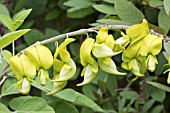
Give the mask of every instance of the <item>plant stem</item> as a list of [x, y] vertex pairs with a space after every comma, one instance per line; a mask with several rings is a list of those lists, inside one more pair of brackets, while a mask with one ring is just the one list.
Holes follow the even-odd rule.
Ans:
[[[57, 41], [57, 40], [72, 36], [81, 35], [82, 35], [92, 32], [98, 32], [96, 31], [103, 27], [107, 27], [108, 29], [117, 30], [122, 29], [126, 29], [130, 27], [131, 26], [123, 25], [103, 25], [99, 26], [86, 29], [82, 29], [75, 31], [59, 35], [45, 40], [37, 42], [30, 46], [35, 46], [39, 44], [46, 44], [48, 43]], [[10, 64], [6, 64], [2, 70], [2, 72], [0, 74], [0, 81], [4, 75], [7, 75], [5, 74], [9, 71], [11, 71], [9, 65]], [[23, 50], [18, 53], [17, 55], [21, 55], [19, 54], [24, 53], [27, 48]]]

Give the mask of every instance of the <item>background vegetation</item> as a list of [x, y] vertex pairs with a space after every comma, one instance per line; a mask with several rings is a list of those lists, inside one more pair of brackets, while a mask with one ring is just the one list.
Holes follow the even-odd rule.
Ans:
[[[4, 14], [13, 17], [18, 12], [22, 10], [31, 8], [32, 12], [18, 29], [29, 28], [32, 30], [16, 41], [16, 53], [36, 42], [39, 41], [50, 38], [57, 35], [80, 29], [88, 28], [94, 26], [98, 26], [103, 24], [114, 25], [131, 25], [141, 23], [144, 17], [148, 22], [150, 28], [162, 34], [169, 35], [170, 23], [170, 0], [0, 0], [0, 14]], [[79, 48], [82, 41], [88, 36], [84, 35], [74, 37], [77, 41], [69, 45], [68, 50], [70, 51], [72, 58], [76, 63], [78, 69], [74, 78], [69, 81], [66, 87], [74, 89], [74, 90], [83, 94], [95, 102], [103, 109], [105, 113], [170, 113], [170, 94], [161, 89], [155, 87], [147, 83], [147, 81], [154, 81], [162, 84], [167, 85], [167, 74], [162, 74], [165, 70], [165, 64], [167, 64], [167, 60], [163, 54], [165, 50], [170, 56], [170, 42], [165, 42], [161, 53], [157, 56], [159, 64], [154, 72], [147, 72], [145, 76], [140, 78], [133, 82], [131, 81], [135, 76], [130, 72], [125, 76], [110, 75], [100, 70], [95, 80], [91, 83], [82, 87], [76, 87], [76, 84], [81, 82], [83, 79], [79, 76], [82, 69], [79, 58]], [[49, 111], [48, 107], [52, 107], [56, 113], [92, 113], [96, 112], [92, 109], [78, 105], [71, 101], [65, 101], [60, 99], [55, 96], [46, 96], [44, 92], [36, 88], [32, 87], [31, 91], [28, 96], [23, 96], [15, 92], [12, 86], [16, 83], [16, 79], [8, 77], [1, 88], [1, 97], [0, 102], [11, 110], [22, 111], [22, 109], [17, 107], [25, 100], [29, 99], [29, 104], [37, 102], [44, 103], [43, 105], [39, 105], [36, 109], [47, 108]], [[121, 55], [113, 57], [113, 58], [116, 63], [119, 70], [125, 71], [120, 67], [121, 61]], [[8, 32], [9, 32], [1, 22], [0, 24], [0, 34], [1, 36]], [[108, 31], [116, 38], [120, 37], [120, 30], [115, 31]], [[55, 48], [55, 43], [46, 44], [54, 54]], [[11, 44], [4, 49], [11, 51]], [[4, 64], [0, 63], [0, 70], [2, 70]], [[95, 34], [90, 33], [89, 37], [95, 37]], [[61, 43], [62, 39], [58, 41]], [[1, 110], [4, 107], [0, 107]], [[33, 96], [38, 96], [37, 98]]]

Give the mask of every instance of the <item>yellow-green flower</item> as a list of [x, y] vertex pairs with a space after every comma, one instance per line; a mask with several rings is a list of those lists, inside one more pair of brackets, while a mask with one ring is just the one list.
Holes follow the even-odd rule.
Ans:
[[38, 78], [40, 82], [42, 85], [46, 85], [47, 79], [49, 79], [49, 76], [47, 71], [46, 70], [50, 68], [52, 66], [53, 62], [53, 57], [51, 52], [48, 48], [43, 45], [39, 45], [41, 44], [34, 46], [33, 46], [26, 49], [26, 53], [30, 58], [36, 67], [36, 69], [38, 72]]
[[52, 80], [51, 81], [53, 89], [52, 91], [47, 94], [52, 94], [57, 92], [63, 89], [66, 85], [68, 80], [74, 76], [76, 72], [76, 66], [73, 60], [71, 59], [70, 54], [67, 50], [66, 46], [75, 40], [76, 39], [71, 38], [67, 38], [60, 46], [56, 48], [56, 51], [54, 55], [53, 64], [53, 70], [54, 76]]
[[54, 73], [59, 73], [58, 77], [54, 80], [57, 81], [66, 81], [73, 77], [75, 74], [76, 70], [76, 66], [74, 62], [71, 58], [69, 53], [66, 48], [67, 45], [75, 40], [76, 39], [71, 38], [67, 38], [57, 49], [56, 47], [56, 51], [54, 55], [53, 65]]
[[153, 72], [155, 70], [156, 66], [157, 63], [158, 65], [157, 58], [156, 59], [155, 55], [159, 54], [160, 50], [161, 52], [162, 46], [162, 41], [163, 37], [158, 38], [160, 37], [157, 36], [152, 34], [150, 34], [146, 36], [143, 41], [140, 51], [140, 55], [142, 56], [146, 56], [147, 57], [146, 59], [146, 63], [145, 61], [146, 67], [147, 67], [149, 71]]
[[77, 85], [77, 86], [81, 86], [89, 83], [96, 78], [96, 77], [98, 70], [98, 65], [96, 61], [91, 57], [91, 52], [94, 45], [94, 39], [90, 38], [87, 38], [82, 44], [80, 48], [80, 59], [81, 63], [84, 67], [82, 72], [81, 75], [82, 76], [84, 76], [84, 81], [82, 83], [78, 84]]
[[34, 78], [36, 74], [36, 68], [35, 66], [31, 61], [28, 56], [27, 56], [23, 54], [19, 56], [12, 56], [10, 59], [9, 63], [12, 70], [14, 74], [19, 81], [16, 85], [16, 88], [19, 88], [21, 85], [21, 89], [20, 87], [21, 90], [19, 90], [21, 93], [26, 94], [30, 91], [31, 85], [30, 87], [30, 83]]

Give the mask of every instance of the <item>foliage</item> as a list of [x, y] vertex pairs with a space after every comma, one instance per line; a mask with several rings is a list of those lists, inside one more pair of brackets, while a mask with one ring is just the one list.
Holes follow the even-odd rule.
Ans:
[[[170, 82], [170, 52], [169, 43], [165, 39], [169, 39], [170, 21], [170, 4], [169, 0], [81, 0], [6, 0], [0, 0], [0, 77], [1, 81], [0, 108], [0, 112], [5, 113], [9, 113], [12, 111], [26, 113], [26, 112], [59, 113], [92, 113], [96, 112], [113, 113], [166, 113], [170, 112], [169, 105], [169, 95], [170, 89], [168, 85]], [[52, 41], [46, 42], [49, 38], [55, 38], [55, 36], [62, 36]], [[96, 27], [104, 24], [106, 25], [100, 29]], [[97, 29], [84, 29], [92, 26]], [[113, 25], [123, 25], [117, 27]], [[3, 74], [8, 77], [2, 77]], [[14, 55], [16, 51], [18, 54]], [[111, 25], [114, 27], [107, 26]]]

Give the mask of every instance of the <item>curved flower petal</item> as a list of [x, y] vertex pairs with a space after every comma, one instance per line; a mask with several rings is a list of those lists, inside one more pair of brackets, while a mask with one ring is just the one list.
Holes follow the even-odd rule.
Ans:
[[148, 36], [149, 30], [149, 29], [147, 21], [146, 22], [145, 18], [141, 24], [136, 24], [130, 27], [126, 30], [126, 34], [131, 38], [132, 42], [136, 40], [137, 39], [139, 39], [145, 37], [147, 34]]
[[35, 77], [36, 73], [36, 67], [35, 66], [31, 61], [28, 56], [27, 56], [23, 54], [19, 56], [19, 57], [21, 61], [23, 66], [22, 66], [24, 73], [24, 75], [31, 79], [33, 79]]
[[38, 78], [39, 80], [41, 85], [46, 85], [47, 81], [49, 78], [48, 72], [46, 70], [42, 69], [40, 69], [38, 73]]
[[25, 53], [26, 53], [33, 62], [35, 65], [37, 70], [39, 70], [40, 65], [41, 65], [39, 57], [37, 50], [34, 46], [30, 46], [32, 47], [27, 48]]
[[154, 55], [156, 55], [161, 51], [162, 47], [162, 41], [163, 37], [158, 38], [157, 36], [157, 39], [152, 42], [150, 48], [149, 47], [150, 52]]
[[133, 64], [131, 70], [134, 75], [139, 76], [143, 76], [145, 75], [140, 72], [140, 66], [139, 62], [135, 59], [132, 59]]
[[102, 27], [101, 30], [100, 28], [96, 37], [96, 41], [98, 44], [103, 43], [106, 41], [108, 34], [108, 28]]
[[41, 68], [42, 66], [44, 69], [48, 69], [52, 66], [53, 62], [53, 57], [51, 51], [46, 47], [42, 45], [37, 45], [36, 47], [40, 61]]
[[61, 58], [63, 62], [67, 62], [67, 64], [70, 60], [70, 53], [65, 49], [59, 49], [60, 58]]
[[98, 60], [98, 64], [101, 69], [106, 72], [111, 74], [122, 75], [126, 75], [126, 73], [122, 73], [118, 71], [116, 66], [113, 60], [109, 57], [109, 58], [106, 59], [110, 59], [110, 63], [108, 65], [108, 61], [106, 64], [105, 61], [106, 58], [99, 58]]
[[104, 44], [112, 49], [114, 48], [115, 41], [112, 35], [108, 35], [106, 40]]
[[28, 94], [31, 88], [31, 83], [28, 79], [27, 81], [27, 78], [23, 78], [21, 89], [21, 90], [18, 91], [23, 94]]
[[67, 45], [76, 40], [73, 38], [66, 38], [64, 42], [59, 46], [60, 49], [64, 49]]
[[150, 54], [147, 58], [145, 62], [146, 66], [147, 67], [149, 71], [153, 72], [156, 68], [156, 64], [158, 63], [155, 56], [154, 56]]
[[[96, 61], [94, 65], [94, 66], [89, 64], [85, 67], [84, 68], [86, 69], [82, 69], [85, 71], [83, 71], [84, 75], [84, 81], [83, 82], [76, 85], [77, 86], [81, 86], [89, 83], [95, 79], [98, 71], [98, 66]], [[92, 68], [97, 68], [95, 70]], [[97, 71], [96, 72], [96, 70], [97, 70]]]
[[56, 81], [54, 82], [52, 82], [53, 90], [52, 91], [47, 93], [47, 95], [50, 95], [60, 91], [61, 90], [67, 85], [67, 81], [59, 81], [61, 82], [57, 81], [59, 82]]
[[168, 74], [167, 83], [170, 84], [170, 71]]
[[17, 56], [12, 56], [10, 59], [9, 63], [12, 70], [17, 79], [20, 80], [22, 79], [24, 75], [23, 66], [19, 57]]
[[98, 58], [109, 57], [119, 54], [121, 52], [113, 52], [111, 48], [110, 48], [104, 44], [99, 44], [95, 43], [92, 50], [93, 55]]
[[60, 72], [59, 76], [56, 80], [55, 78], [55, 81], [64, 81], [68, 80], [74, 76], [76, 72], [76, 66], [73, 60], [71, 58], [69, 63], [65, 63], [62, 68]]
[[54, 59], [53, 62], [53, 68], [56, 72], [60, 72], [64, 64], [65, 63], [57, 59]]
[[82, 44], [80, 48], [80, 60], [82, 65], [85, 66], [88, 64], [88, 63], [93, 65], [94, 64], [94, 60], [91, 56], [91, 53], [94, 42], [94, 39], [90, 38], [87, 38]]

